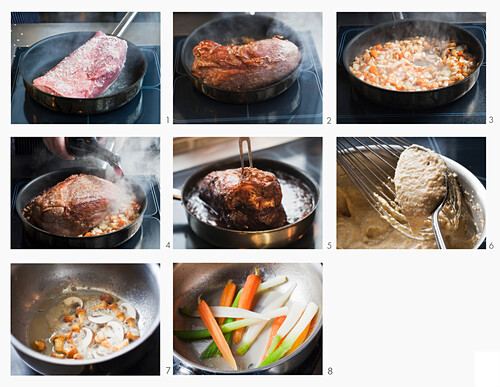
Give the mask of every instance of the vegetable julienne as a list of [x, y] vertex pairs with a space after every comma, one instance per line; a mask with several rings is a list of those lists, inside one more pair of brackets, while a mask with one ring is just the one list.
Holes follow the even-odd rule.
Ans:
[[236, 362], [232, 354], [229, 346], [224, 337], [222, 332], [206, 302], [201, 299], [198, 306], [198, 311], [205, 325], [208, 329], [217, 346], [221, 352], [222, 355], [233, 369], [237, 370]]
[[262, 362], [264, 361], [267, 356], [266, 354], [269, 349], [278, 330], [286, 319], [286, 316], [281, 316], [277, 318], [276, 318], [271, 329], [270, 335], [266, 347], [264, 351], [264, 355], [261, 361]]
[[[202, 310], [198, 307], [198, 312], [190, 312], [185, 308], [178, 308], [181, 313], [194, 318], [201, 317], [208, 329], [194, 330], [175, 330], [174, 335], [178, 338], [184, 340], [194, 340], [210, 338], [214, 339], [201, 355], [201, 359], [208, 359], [221, 353], [232, 369], [236, 370], [233, 355], [229, 356], [227, 351], [231, 352], [231, 337], [234, 344], [239, 344], [234, 338], [237, 331], [245, 331], [242, 337], [242, 341], [234, 354], [243, 355], [250, 349], [265, 327], [269, 327], [271, 334], [267, 343], [268, 347], [263, 353], [262, 366], [272, 363], [291, 353], [301, 346], [309, 335], [318, 308], [316, 304], [310, 303], [304, 311], [305, 305], [297, 302], [286, 305], [296, 286], [293, 282], [286, 291], [277, 293], [271, 292], [262, 297], [256, 296], [287, 281], [287, 277], [281, 276], [275, 277], [263, 282], [257, 272], [248, 276], [244, 286], [237, 294], [230, 307], [210, 306], [205, 302]], [[223, 301], [225, 292], [232, 281], [228, 281], [223, 292], [223, 296], [219, 299], [227, 305], [227, 299]], [[263, 350], [264, 342], [251, 356], [262, 356], [259, 352]], [[216, 318], [225, 318], [224, 324], [218, 326]], [[255, 303], [255, 309], [258, 313], [252, 312]], [[210, 316], [214, 319], [205, 321]], [[250, 305], [243, 309], [242, 306]], [[220, 347], [225, 352], [219, 351]]]
[[[230, 307], [232, 303], [236, 290], [236, 285], [231, 281], [233, 280], [229, 280], [227, 283], [221, 296], [220, 305], [220, 306], [225, 307]], [[219, 317], [218, 320], [218, 324], [221, 325], [225, 322], [225, 317]]]
[[[268, 323], [263, 322], [262, 323], [256, 324], [248, 328], [247, 332], [245, 333], [243, 342], [237, 350], [238, 354], [242, 355], [247, 352], [260, 333]], [[276, 307], [280, 307], [284, 305], [288, 300], [296, 286], [294, 283], [286, 292], [279, 296], [269, 303], [265, 305], [261, 313], [265, 314], [270, 311], [275, 309]]]
[[[250, 274], [247, 278], [238, 306], [240, 308], [247, 309], [251, 309], [254, 297], [261, 283], [261, 279], [258, 275], [257, 269], [255, 269], [255, 274]], [[243, 329], [239, 329], [233, 333], [233, 341], [237, 344], [241, 342], [243, 335], [244, 331]]]
[[[219, 354], [220, 354], [220, 352], [214, 340], [210, 344], [201, 355], [201, 359], [207, 359], [215, 356]], [[233, 302], [232, 307], [237, 307], [243, 289], [241, 289], [236, 296]], [[233, 331], [224, 333], [224, 336], [228, 344], [230, 343], [232, 336], [232, 332]], [[225, 322], [228, 323], [234, 322], [236, 320], [233, 318], [227, 318]]]
[[316, 314], [318, 310], [318, 306], [314, 302], [310, 302], [306, 308], [301, 318], [285, 338], [283, 342], [258, 366], [261, 367], [273, 363], [281, 359], [292, 347], [295, 341], [296, 341], [307, 326], [312, 320]]

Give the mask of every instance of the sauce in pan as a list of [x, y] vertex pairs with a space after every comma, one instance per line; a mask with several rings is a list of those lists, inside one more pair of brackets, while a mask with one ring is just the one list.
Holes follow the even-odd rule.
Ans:
[[[315, 204], [314, 196], [310, 189], [300, 180], [286, 173], [272, 171], [276, 176], [281, 186], [283, 197], [282, 202], [287, 218], [287, 224], [292, 224], [297, 222], [313, 211]], [[199, 220], [210, 225], [218, 227], [226, 228], [225, 224], [219, 220], [219, 214], [199, 197], [199, 192], [195, 187], [187, 196], [187, 200], [186, 207], [189, 212]]]

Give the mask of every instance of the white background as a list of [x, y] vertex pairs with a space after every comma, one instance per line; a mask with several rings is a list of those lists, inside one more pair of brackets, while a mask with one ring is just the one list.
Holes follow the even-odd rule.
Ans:
[[[293, 250], [269, 251], [173, 250], [164, 248], [158, 251], [90, 251], [10, 250], [9, 221], [3, 223], [2, 260], [0, 290], [4, 297], [6, 316], [0, 319], [0, 380], [9, 385], [63, 385], [82, 386], [110, 384], [124, 386], [143, 384], [150, 386], [182, 385], [199, 386], [201, 382], [208, 386], [224, 385], [287, 384], [295, 386], [305, 383], [328, 386], [500, 386], [500, 290], [498, 248], [498, 203], [499, 128], [500, 115], [496, 115], [500, 83], [497, 73], [500, 17], [496, 2], [477, 1], [462, 3], [447, 0], [411, 2], [392, 1], [378, 2], [358, 1], [342, 2], [281, 0], [242, 2], [216, 0], [208, 1], [131, 1], [109, 2], [97, 1], [73, 2], [54, 0], [47, 2], [27, 0], [2, 4], [3, 26], [2, 94], [1, 139], [2, 175], [1, 201], [5, 219], [10, 219], [10, 136], [117, 136], [161, 136], [162, 166], [162, 246], [172, 239], [171, 201], [172, 163], [172, 136], [323, 136], [323, 240], [325, 248], [313, 251]], [[481, 251], [339, 251], [326, 249], [327, 243], [335, 244], [335, 137], [348, 135], [409, 136], [487, 136], [488, 240], [496, 248]], [[171, 280], [172, 262], [201, 262], [257, 261], [324, 262], [324, 295], [323, 376], [279, 377], [185, 377], [167, 375], [167, 367], [172, 366]], [[10, 304], [10, 263], [42, 263], [85, 262], [162, 262], [161, 359], [161, 377], [10, 377]], [[333, 117], [331, 125], [249, 125], [174, 125], [165, 123], [172, 113], [172, 16], [175, 11], [308, 11], [323, 12], [323, 60], [324, 118]], [[494, 116], [494, 123], [482, 125], [336, 125], [336, 15], [337, 11], [486, 11], [488, 41], [487, 116]], [[162, 125], [79, 125], [10, 125], [10, 11], [114, 11], [118, 10], [161, 11]]]

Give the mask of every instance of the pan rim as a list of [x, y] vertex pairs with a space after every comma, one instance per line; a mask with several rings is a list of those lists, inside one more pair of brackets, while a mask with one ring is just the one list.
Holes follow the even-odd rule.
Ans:
[[[228, 90], [215, 86], [209, 84], [201, 80], [193, 75], [191, 70], [183, 60], [184, 44], [181, 50], [180, 60], [184, 70], [189, 77], [196, 82], [197, 82], [202, 86], [218, 91], [238, 95], [244, 95], [254, 93], [256, 93], [275, 88], [278, 84], [285, 83], [289, 80], [295, 78], [301, 70], [303, 59], [303, 46], [301, 41], [300, 47], [292, 41], [283, 37], [284, 40], [287, 40], [296, 45], [299, 50], [300, 56], [300, 60], [296, 68], [295, 68], [284, 77], [277, 82], [261, 88], [254, 89], [243, 91]], [[253, 15], [241, 13], [241, 14], [232, 15], [219, 17], [211, 20], [199, 26], [190, 33], [186, 38], [186, 41], [192, 35], [193, 35], [210, 23], [215, 23], [225, 19], [229, 19], [238, 17], [267, 19], [273, 22], [279, 21], [278, 22], [294, 31], [294, 30], [285, 23], [278, 19], [263, 15]], [[297, 34], [297, 39], [301, 39], [298, 36]]]
[[[387, 22], [371, 26], [367, 28], [350, 40], [343, 50], [343, 65], [349, 76], [363, 84], [363, 85], [379, 91], [386, 92], [397, 93], [405, 95], [417, 95], [429, 94], [441, 90], [445, 90], [465, 83], [479, 72], [484, 62], [484, 49], [480, 41], [472, 34], [457, 24], [445, 22], [437, 20], [411, 19], [404, 19], [395, 21]], [[393, 90], [370, 84], [360, 79], [353, 74], [350, 69], [350, 64], [347, 64], [346, 54], [352, 43], [357, 37], [371, 33], [376, 28], [385, 29], [391, 26], [408, 23], [410, 22], [435, 23], [447, 26], [450, 28], [456, 28], [461, 30], [469, 36], [476, 44], [480, 49], [480, 60], [478, 64], [471, 74], [464, 79], [450, 85], [432, 90], [421, 90], [415, 91], [397, 90]], [[473, 86], [471, 88], [475, 85], [476, 81], [475, 79]]]
[[[56, 94], [49, 93], [40, 89], [33, 85], [33, 79], [29, 81], [27, 79], [24, 75], [23, 64], [25, 57], [31, 50], [33, 48], [44, 42], [57, 36], [69, 35], [79, 33], [96, 33], [99, 31], [80, 31], [72, 31], [54, 35], [45, 38], [31, 45], [25, 53], [23, 53], [23, 57], [19, 66], [19, 72], [24, 82], [28, 83], [30, 86], [35, 88], [44, 95], [51, 97], [55, 97], [67, 101], [95, 101], [113, 98], [120, 94], [128, 92], [137, 86], [135, 85], [142, 82], [146, 74], [148, 66], [146, 58], [138, 46], [126, 39], [106, 33], [106, 35], [118, 38], [127, 42], [128, 47], [136, 47], [142, 58], [145, 65], [144, 69], [137, 81], [115, 93], [105, 96], [101, 95], [96, 97], [88, 98], [81, 98], [61, 96]], [[58, 64], [71, 53], [71, 52], [59, 60]]]
[[[48, 175], [65, 172], [63, 171], [79, 170], [81, 174], [86, 172], [81, 172], [82, 168], [76, 167], [72, 167], [49, 172], [45, 174], [41, 175], [27, 183], [18, 193], [16, 199], [16, 212], [23, 222], [32, 228], [41, 233], [51, 237], [62, 238], [66, 240], [76, 240], [80, 241], [101, 238], [126, 230], [136, 225], [136, 222], [142, 219], [148, 204], [147, 196], [144, 190], [136, 182], [131, 179], [130, 180], [136, 188], [140, 189], [140, 193], [144, 195], [144, 205], [141, 209], [139, 216], [135, 220], [124, 227], [114, 231], [104, 234], [84, 237], [74, 236], [67, 236], [51, 233], [36, 226], [30, 222], [23, 216], [21, 211], [25, 206], [21, 207], [20, 198], [26, 187], [31, 183], [38, 179], [46, 178]], [[87, 168], [86, 174], [91, 174], [97, 171], [104, 171], [97, 168]], [[106, 180], [111, 181], [105, 178], [103, 178]], [[97, 175], [93, 175], [98, 177]]]
[[[320, 201], [321, 192], [318, 184], [307, 172], [289, 164], [281, 162], [282, 161], [266, 158], [261, 158], [257, 157], [252, 160], [260, 162], [269, 162], [284, 165], [289, 168], [293, 169], [306, 176], [313, 185], [317, 195], [313, 208], [306, 216], [293, 223], [287, 224], [278, 228], [263, 230], [236, 230], [212, 225], [201, 220], [192, 213], [187, 207], [185, 197], [188, 193], [184, 191], [185, 183], [189, 181], [194, 176], [203, 170], [213, 166], [217, 165], [220, 161], [208, 165], [197, 170], [187, 179], [182, 188], [182, 201], [184, 208], [189, 214], [193, 218], [207, 226], [212, 227], [215, 229], [241, 235], [255, 235], [279, 232], [292, 227], [305, 220], [316, 215], [316, 211]], [[221, 163], [231, 163], [240, 160], [236, 158], [231, 158], [223, 161]], [[212, 169], [214, 172], [216, 169]], [[312, 190], [308, 187], [310, 191]], [[311, 192], [314, 195], [314, 192]]]

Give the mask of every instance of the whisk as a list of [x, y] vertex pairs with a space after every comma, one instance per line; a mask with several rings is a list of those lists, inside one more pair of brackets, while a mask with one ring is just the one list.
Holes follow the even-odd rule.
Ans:
[[[413, 144], [404, 138], [394, 137], [381, 138], [373, 137], [367, 138], [338, 138], [337, 143], [337, 162], [348, 178], [362, 195], [376, 211], [396, 229], [408, 237], [419, 240], [432, 239], [435, 235], [438, 242], [442, 241], [439, 227], [435, 227], [436, 235], [431, 227], [422, 229], [418, 235], [413, 234], [408, 224], [405, 217], [395, 200], [396, 194], [393, 179], [399, 157], [406, 148]], [[441, 212], [454, 228], [457, 224], [460, 213], [461, 193], [455, 178], [448, 172], [448, 190], [446, 198], [446, 207]], [[445, 248], [444, 243], [438, 247]]]

